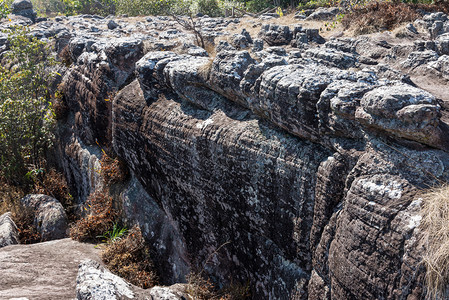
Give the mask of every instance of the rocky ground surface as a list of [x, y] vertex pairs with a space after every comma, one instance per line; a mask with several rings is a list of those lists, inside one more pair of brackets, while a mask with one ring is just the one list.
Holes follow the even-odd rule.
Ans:
[[[65, 172], [79, 204], [104, 184], [96, 172], [102, 152], [98, 146], [111, 146], [130, 168], [131, 178], [116, 191], [114, 196], [129, 223], [138, 223], [155, 252], [155, 262], [164, 285], [182, 281], [191, 268], [200, 266], [222, 284], [250, 282], [254, 299], [419, 299], [425, 294], [420, 260], [424, 250], [419, 231], [420, 190], [449, 178], [449, 137], [446, 88], [449, 77], [449, 20], [446, 14], [433, 13], [393, 31], [355, 37], [334, 31], [320, 35], [317, 21], [335, 14], [330, 9], [305, 12], [286, 19], [267, 14], [259, 18], [199, 18], [195, 21], [206, 43], [204, 49], [196, 45], [196, 36], [170, 17], [124, 18], [105, 18], [89, 15], [41, 20], [31, 26], [31, 34], [52, 42], [67, 65], [58, 70], [65, 103], [69, 106], [66, 117], [58, 123], [59, 164]], [[33, 24], [30, 18], [15, 17], [1, 25]], [[7, 51], [7, 41], [3, 36], [1, 50]]]
[[89, 259], [100, 261], [99, 252], [92, 244], [84, 244], [73, 241], [70, 239], [62, 239], [53, 241], [29, 245], [14, 245], [1, 248], [0, 253], [0, 297], [2, 299], [22, 298], [33, 299], [74, 299], [76, 294], [75, 289], [79, 264], [84, 260]]

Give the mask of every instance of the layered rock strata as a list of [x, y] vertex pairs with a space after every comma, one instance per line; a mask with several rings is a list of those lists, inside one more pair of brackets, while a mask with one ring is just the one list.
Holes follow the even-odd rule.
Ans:
[[[408, 34], [427, 41], [415, 44], [399, 42], [392, 37], [379, 36], [355, 38], [323, 39], [317, 30], [301, 26], [263, 25], [257, 38], [246, 31], [233, 35], [229, 32], [240, 20], [202, 18], [197, 20], [205, 37], [217, 45], [215, 56], [210, 56], [192, 43], [195, 38], [167, 18], [156, 17], [144, 22], [140, 20], [119, 20], [110, 29], [107, 20], [92, 16], [61, 18], [59, 23], [39, 23], [35, 30], [45, 36], [57, 35], [57, 45], [66, 45], [73, 63], [64, 76], [62, 83], [70, 114], [59, 126], [61, 162], [80, 202], [103, 184], [94, 169], [101, 154], [98, 146], [111, 145], [132, 171], [131, 180], [117, 198], [123, 205], [126, 219], [141, 225], [147, 238], [157, 251], [162, 278], [167, 284], [182, 279], [191, 268], [204, 270], [220, 284], [250, 282], [254, 299], [416, 299], [424, 295], [421, 260], [423, 248], [418, 229], [419, 221], [420, 190], [448, 178], [449, 148], [446, 110], [440, 94], [419, 89], [407, 73], [416, 66], [444, 74], [446, 15], [430, 14], [407, 27]], [[418, 54], [432, 50], [439, 55]]]

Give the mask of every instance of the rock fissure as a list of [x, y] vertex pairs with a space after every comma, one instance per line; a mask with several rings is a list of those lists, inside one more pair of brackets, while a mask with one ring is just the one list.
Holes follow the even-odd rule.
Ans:
[[[78, 204], [83, 204], [90, 193], [103, 187], [102, 179], [95, 172], [102, 154], [101, 147], [110, 146], [129, 167], [131, 176], [115, 197], [123, 208], [123, 217], [131, 224], [139, 224], [145, 237], [154, 249], [163, 284], [182, 282], [190, 270], [201, 267], [221, 285], [250, 281], [253, 299], [410, 299], [423, 297], [423, 271], [419, 264], [422, 253], [419, 237], [416, 200], [418, 191], [436, 181], [449, 179], [449, 148], [446, 97], [430, 82], [412, 82], [415, 71], [447, 78], [446, 24], [440, 14], [427, 14], [422, 20], [414, 22], [415, 34], [427, 41], [414, 44], [385, 33], [362, 37], [322, 38], [317, 29], [294, 25], [261, 24], [258, 38], [247, 31], [231, 34], [233, 26], [248, 19], [198, 18], [204, 35], [216, 44], [216, 57], [194, 45], [194, 36], [164, 17], [116, 19], [114, 25], [108, 19], [80, 17], [61, 17], [58, 26], [49, 21], [35, 23], [32, 32], [56, 39], [57, 53], [66, 45], [73, 62], [63, 76], [62, 87], [69, 110], [68, 117], [58, 123], [59, 160], [71, 186], [75, 188]], [[102, 269], [87, 262], [84, 267], [98, 272]], [[102, 35], [88, 31], [94, 25]]]

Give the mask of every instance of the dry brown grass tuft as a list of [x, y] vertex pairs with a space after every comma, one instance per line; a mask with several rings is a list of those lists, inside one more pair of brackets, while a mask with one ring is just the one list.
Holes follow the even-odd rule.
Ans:
[[95, 241], [103, 234], [112, 227], [117, 216], [117, 213], [113, 206], [113, 199], [109, 196], [107, 190], [98, 191], [90, 195], [84, 206], [84, 210], [86, 211], [86, 215], [71, 226], [70, 231], [70, 237], [75, 240], [80, 241]]
[[100, 160], [101, 170], [101, 174], [105, 182], [108, 186], [115, 183], [119, 183], [125, 181], [128, 175], [128, 171], [125, 163], [117, 158], [113, 158], [103, 152], [103, 156]]
[[212, 58], [208, 60], [208, 62], [198, 68], [198, 73], [204, 81], [208, 81], [210, 77], [211, 70], [213, 65], [213, 60]]
[[135, 225], [129, 232], [128, 237], [111, 242], [109, 242], [106, 246], [101, 255], [103, 260], [110, 271], [119, 276], [124, 278], [133, 284], [145, 288], [150, 288], [157, 284], [157, 278], [153, 264], [150, 258], [148, 245], [146, 246], [139, 227]]
[[206, 50], [209, 55], [212, 59], [216, 56], [216, 47], [214, 42], [212, 41], [207, 41], [206, 39], [204, 50]]
[[35, 180], [34, 188], [33, 193], [50, 195], [60, 201], [66, 210], [70, 210], [74, 205], [73, 201], [73, 197], [71, 196], [69, 187], [64, 175], [53, 168], [44, 174], [42, 179], [39, 178]]
[[58, 56], [59, 56], [60, 59], [65, 66], [70, 67], [70, 66], [73, 62], [68, 45], [61, 50], [61, 51]]
[[62, 91], [62, 87], [60, 87], [55, 93], [53, 98], [52, 99], [52, 104], [55, 120], [60, 120], [65, 119], [69, 112], [69, 109], [64, 98], [64, 95]]
[[34, 226], [34, 210], [30, 208], [23, 206], [20, 200], [26, 193], [19, 187], [8, 184], [0, 179], [0, 215], [5, 214], [3, 213], [11, 212], [11, 216], [14, 222], [17, 226], [19, 230], [19, 235], [20, 243], [25, 244], [35, 243], [40, 242], [40, 236], [35, 227]]
[[220, 300], [242, 300], [249, 299], [250, 295], [249, 283], [244, 285], [240, 284], [232, 284], [219, 290], [215, 286], [209, 279], [204, 277], [201, 272], [191, 272], [187, 277], [187, 287], [186, 291], [193, 299], [202, 300], [209, 300], [213, 299]]
[[355, 34], [366, 34], [386, 30], [391, 30], [403, 23], [413, 21], [420, 17], [419, 13], [409, 5], [403, 3], [381, 2], [375, 2], [363, 7], [359, 8], [350, 13], [345, 15], [342, 21], [342, 25], [347, 29], [353, 29]]
[[422, 216], [420, 227], [426, 242], [426, 252], [423, 257], [423, 262], [426, 268], [427, 299], [449, 299], [449, 185], [443, 185], [443, 186], [431, 189], [423, 195]]

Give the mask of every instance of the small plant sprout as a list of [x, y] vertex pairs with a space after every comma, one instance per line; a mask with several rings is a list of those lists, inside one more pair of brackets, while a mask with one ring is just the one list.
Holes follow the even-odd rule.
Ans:
[[126, 227], [122, 227], [120, 226], [116, 223], [114, 223], [112, 229], [108, 231], [107, 231], [102, 235], [97, 237], [99, 238], [103, 238], [103, 242], [107, 243], [114, 242], [121, 239], [123, 237], [127, 234], [128, 230]]

